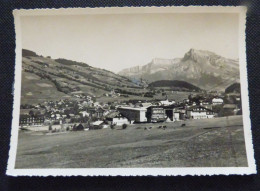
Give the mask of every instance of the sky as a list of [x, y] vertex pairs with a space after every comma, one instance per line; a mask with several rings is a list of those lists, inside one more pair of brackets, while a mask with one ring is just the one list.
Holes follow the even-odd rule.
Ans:
[[167, 59], [180, 58], [192, 48], [200, 50], [208, 50], [227, 58], [238, 59], [238, 14], [232, 13], [148, 13], [144, 14], [110, 14], [88, 15], [74, 15], [67, 16], [63, 15], [43, 16], [21, 16], [22, 48], [35, 51], [37, 54], [54, 58], [63, 58], [86, 63], [94, 67], [103, 68], [114, 72], [118, 72], [123, 69], [139, 65], [144, 65], [150, 62], [154, 58], [163, 58]]

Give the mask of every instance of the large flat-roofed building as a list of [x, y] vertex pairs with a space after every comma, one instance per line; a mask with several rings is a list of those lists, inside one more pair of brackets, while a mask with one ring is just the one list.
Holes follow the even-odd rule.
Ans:
[[118, 107], [117, 110], [132, 123], [136, 122], [138, 123], [143, 122], [147, 122], [147, 120], [146, 113], [147, 109], [143, 107], [134, 108], [136, 107]]

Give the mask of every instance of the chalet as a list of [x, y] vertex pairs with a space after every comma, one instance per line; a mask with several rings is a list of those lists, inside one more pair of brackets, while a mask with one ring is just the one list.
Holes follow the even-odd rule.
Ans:
[[118, 125], [129, 124], [129, 120], [125, 117], [119, 112], [117, 111], [116, 111], [109, 113], [106, 117], [106, 119], [110, 125]]
[[186, 112], [187, 118], [192, 119], [198, 119], [213, 118], [215, 115], [215, 113], [211, 110], [199, 105], [195, 105], [197, 106], [192, 106], [188, 108], [187, 108]]
[[90, 125], [89, 130], [93, 130], [102, 129], [104, 124], [104, 121], [96, 121], [94, 122]]

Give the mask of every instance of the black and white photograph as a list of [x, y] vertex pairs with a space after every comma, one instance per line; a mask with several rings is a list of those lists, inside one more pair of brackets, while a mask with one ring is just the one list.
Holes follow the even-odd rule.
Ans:
[[246, 60], [245, 33], [246, 11], [245, 7], [133, 7], [117, 8], [88, 8], [21, 10], [14, 10], [16, 41], [16, 57], [12, 133], [7, 173], [14, 176], [27, 175], [43, 176], [54, 175], [66, 176], [75, 175], [91, 176], [96, 175], [114, 176], [119, 175], [179, 175], [252, 174], [256, 173], [253, 151], [249, 108]]

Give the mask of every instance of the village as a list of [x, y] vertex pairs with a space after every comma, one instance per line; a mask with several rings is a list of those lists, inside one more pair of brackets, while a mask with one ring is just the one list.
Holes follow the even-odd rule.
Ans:
[[[95, 98], [87, 95], [73, 95], [77, 99], [71, 100], [67, 99], [56, 101], [46, 101], [40, 104], [35, 105], [21, 104], [19, 125], [21, 129], [36, 131], [44, 131], [53, 133], [63, 131], [92, 130], [107, 128], [121, 128], [125, 129], [127, 126], [135, 124], [163, 123], [167, 123], [179, 121], [183, 121], [182, 125], [185, 126], [185, 121], [188, 120], [209, 119], [219, 117], [235, 115], [241, 115], [242, 113], [240, 93], [232, 93], [228, 94], [215, 92], [205, 93], [191, 94], [189, 96], [181, 101], [169, 100], [166, 94], [163, 100], [134, 100], [103, 103], [97, 102]], [[113, 91], [111, 93], [104, 96], [118, 97], [122, 95]], [[148, 125], [145, 129], [149, 129]]]

